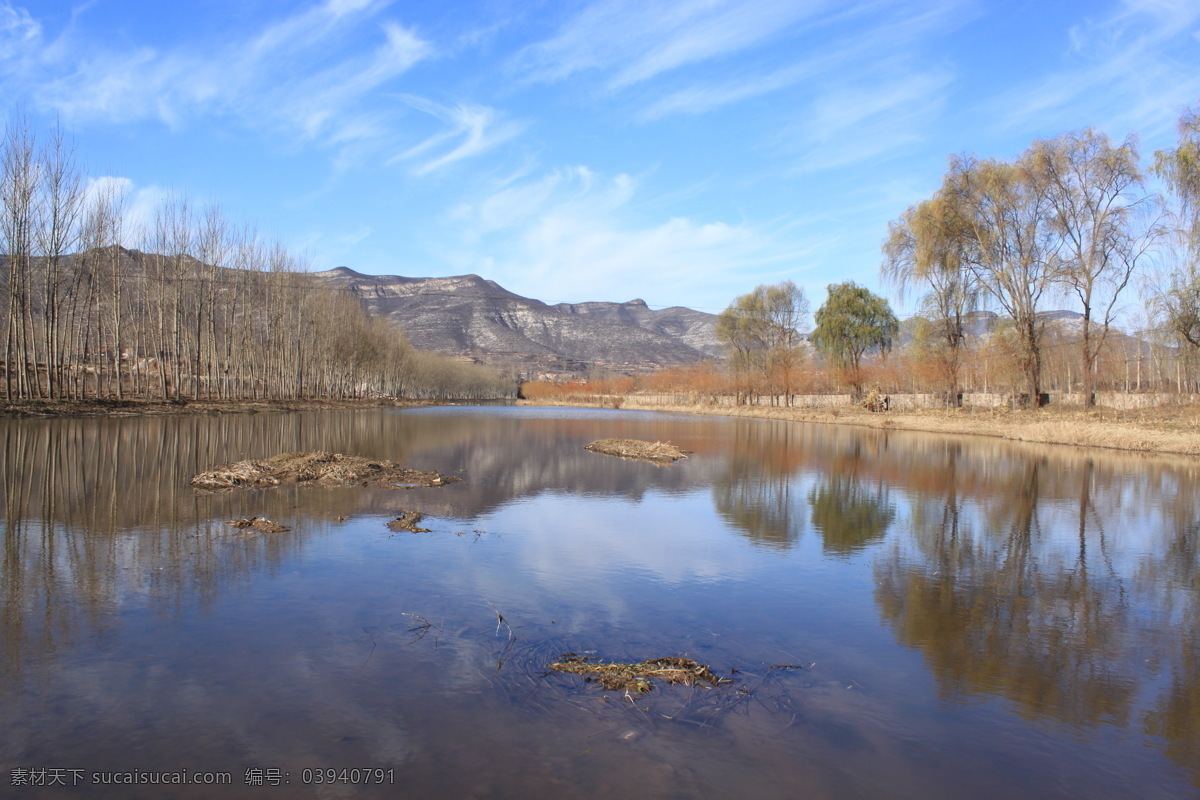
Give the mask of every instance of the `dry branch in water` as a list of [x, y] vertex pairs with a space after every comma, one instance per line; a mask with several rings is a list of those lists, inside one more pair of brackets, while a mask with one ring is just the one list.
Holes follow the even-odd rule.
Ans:
[[218, 466], [192, 477], [190, 483], [193, 487], [213, 491], [272, 487], [284, 482], [331, 487], [359, 484], [398, 488], [409, 488], [417, 486], [437, 486], [461, 480], [451, 476], [444, 476], [437, 472], [411, 470], [393, 462], [320, 451], [308, 453], [284, 453], [260, 460], [247, 460]]
[[265, 518], [256, 516], [249, 519], [244, 518], [235, 520], [230, 520], [229, 524], [233, 527], [241, 529], [248, 528], [252, 528], [261, 532], [270, 533], [275, 533], [284, 532], [291, 529]]
[[670, 463], [680, 459], [687, 458], [689, 453], [668, 442], [654, 442], [632, 439], [601, 439], [587, 445], [585, 449], [602, 454], [662, 463]]
[[558, 661], [547, 666], [551, 671], [568, 672], [585, 676], [585, 681], [599, 683], [605, 690], [622, 690], [645, 694], [653, 689], [652, 679], [657, 678], [672, 684], [691, 686], [703, 684], [714, 687], [731, 681], [719, 677], [706, 666], [682, 657], [665, 657], [637, 663], [606, 663], [592, 661], [592, 657], [579, 655], [575, 653], [563, 653]]

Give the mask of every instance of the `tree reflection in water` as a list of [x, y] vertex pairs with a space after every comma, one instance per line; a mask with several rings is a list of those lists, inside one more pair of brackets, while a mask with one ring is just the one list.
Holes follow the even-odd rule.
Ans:
[[762, 425], [738, 425], [725, 459], [725, 468], [715, 479], [712, 491], [714, 504], [719, 515], [737, 531], [756, 544], [771, 548], [788, 549], [798, 541], [805, 527], [806, 513], [802, 507], [803, 493], [795, 489], [796, 474], [809, 459], [805, 445], [808, 437], [797, 426], [780, 423]]
[[[683, 465], [667, 468], [595, 456], [582, 448], [595, 435], [595, 419], [446, 413], [265, 415], [257, 417], [0, 421], [3, 456], [3, 580], [0, 584], [0, 682], [14, 686], [83, 639], [108, 635], [131, 604], [169, 620], [181, 610], [215, 604], [228, 589], [295, 559], [349, 511], [388, 517], [416, 496], [429, 514], [469, 518], [540, 493], [576, 493], [650, 504], [656, 495], [687, 497], [711, 492], [712, 507], [728, 529], [771, 553], [770, 568], [786, 575], [794, 559], [823, 558], [838, 575], [869, 572], [875, 580], [858, 594], [870, 617], [876, 609], [899, 643], [920, 653], [944, 700], [959, 707], [994, 698], [1033, 723], [1074, 727], [1082, 739], [1109, 725], [1160, 749], [1200, 780], [1200, 467], [1195, 463], [890, 432], [757, 421], [698, 422], [617, 414], [603, 424], [608, 435], [669, 439], [698, 453]], [[462, 471], [467, 480], [452, 490], [404, 493], [276, 490], [234, 495], [197, 495], [185, 477], [215, 463], [297, 449], [326, 449]], [[295, 527], [287, 536], [240, 536], [222, 521], [255, 513]], [[820, 539], [802, 540], [810, 526]]]
[[1200, 782], [1200, 471], [1195, 463], [978, 441], [967, 447], [953, 440], [904, 434], [765, 425], [739, 431], [713, 491], [715, 506], [733, 529], [759, 544], [777, 548], [794, 547], [807, 525], [797, 500], [806, 495], [825, 556], [846, 558], [887, 540], [875, 559], [875, 599], [881, 615], [902, 643], [922, 653], [945, 699], [959, 704], [988, 696], [1006, 699], [1024, 718], [1093, 730], [1105, 725], [1139, 728]]
[[[1024, 717], [1088, 728], [1137, 725], [1141, 693], [1157, 690], [1162, 672], [1170, 675], [1169, 688], [1140, 716], [1145, 733], [1167, 739], [1165, 751], [1200, 780], [1200, 641], [1196, 603], [1197, 531], [1194, 481], [1169, 487], [1166, 502], [1149, 501], [1136, 511], [1121, 506], [1162, 475], [1132, 475], [1117, 463], [1105, 464], [1089, 457], [1011, 460], [1001, 473], [993, 469], [989, 492], [963, 492], [963, 467], [955, 453], [947, 453], [940, 490], [915, 491], [911, 500], [912, 534], [896, 540], [887, 556], [876, 563], [876, 601], [901, 642], [922, 652], [946, 698], [959, 701], [983, 694], [1007, 698]], [[1109, 529], [1131, 514], [1142, 515], [1140, 529], [1127, 526], [1115, 540]]]

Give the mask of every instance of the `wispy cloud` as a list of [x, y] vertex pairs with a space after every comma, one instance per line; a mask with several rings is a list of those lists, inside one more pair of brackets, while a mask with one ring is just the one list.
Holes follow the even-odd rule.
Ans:
[[645, 105], [634, 115], [643, 122], [681, 114], [701, 114], [738, 102], [796, 87], [802, 105], [821, 83], [852, 84], [857, 77], [872, 74], [880, 61], [896, 62], [933, 36], [957, 25], [970, 15], [957, 0], [944, 0], [919, 6], [887, 0], [865, 0], [861, 2], [777, 2], [770, 0], [752, 2], [698, 1], [671, 5], [602, 0], [568, 19], [553, 38], [525, 47], [513, 61], [513, 70], [529, 82], [552, 82], [595, 75], [607, 93], [639, 87], [636, 98]]
[[849, 54], [837, 53], [806, 60], [801, 63], [755, 75], [745, 75], [735, 80], [721, 80], [711, 83], [697, 83], [682, 89], [673, 91], [654, 101], [637, 115], [641, 121], [649, 121], [677, 114], [701, 114], [726, 105], [777, 91], [823, 74], [837, 64], [845, 62]]
[[[330, 0], [236, 37], [164, 48], [149, 46], [112, 47], [65, 30], [55, 45], [28, 12], [0, 0], [0, 86], [22, 94], [43, 110], [61, 113], [67, 120], [130, 123], [156, 119], [174, 128], [222, 117], [264, 134], [338, 149], [335, 166], [343, 166], [367, 148], [401, 150], [428, 156], [415, 170], [420, 175], [482, 153], [519, 133], [523, 127], [490, 108], [473, 104], [439, 105], [407, 95], [408, 103], [440, 120], [445, 129], [414, 148], [402, 123], [403, 111], [388, 92], [414, 64], [437, 56], [436, 48], [411, 28], [377, 16], [387, 4], [376, 0]], [[61, 46], [61, 39], [74, 37], [74, 46]], [[448, 149], [437, 151], [436, 141], [448, 142]]]
[[780, 149], [797, 148], [801, 154], [799, 166], [802, 171], [836, 168], [875, 160], [885, 155], [894, 154], [924, 139], [939, 117], [945, 104], [945, 93], [955, 78], [951, 71], [918, 72], [907, 74], [898, 69], [894, 78], [879, 77], [853, 85], [833, 85], [818, 97], [800, 124], [785, 129]]
[[[256, 34], [218, 44], [211, 42], [168, 50], [142, 47], [116, 51], [91, 42], [78, 59], [52, 66], [37, 95], [38, 102], [71, 118], [98, 118], [124, 122], [154, 117], [174, 126], [212, 113], [232, 116], [255, 128], [264, 124], [306, 139], [334, 141], [345, 137], [343, 126], [354, 126], [363, 101], [369, 93], [430, 55], [433, 49], [411, 31], [387, 21], [377, 26], [377, 45], [349, 54], [343, 47], [378, 8], [378, 3], [353, 3], [331, 1], [277, 22]], [[314, 62], [328, 65], [311, 69]]]
[[1200, 97], [1200, 76], [1193, 67], [1200, 38], [1200, 6], [1192, 0], [1124, 0], [1113, 13], [1088, 19], [1070, 28], [1063, 45], [1062, 66], [1058, 71], [1003, 92], [987, 104], [1007, 128], [1023, 130], [1043, 127], [1048, 122], [1066, 128], [1097, 125], [1119, 133], [1136, 128], [1149, 138], [1172, 130], [1181, 107]]
[[404, 161], [414, 161], [418, 163], [414, 170], [417, 175], [427, 174], [464, 159], [482, 154], [521, 133], [525, 127], [524, 123], [507, 119], [495, 109], [477, 105], [458, 104], [453, 106], [442, 105], [417, 96], [405, 95], [403, 100], [413, 107], [445, 123], [444, 129], [392, 158], [389, 163]]
[[788, 27], [835, 5], [828, 0], [686, 0], [674, 3], [648, 3], [637, 0], [604, 0], [591, 4], [565, 22], [555, 37], [525, 47], [514, 59], [513, 68], [527, 80], [537, 82], [559, 81], [581, 72], [597, 70], [604, 72], [610, 90], [628, 86], [681, 67], [727, 55], [780, 36]]
[[41, 37], [41, 27], [29, 14], [26, 10], [5, 5], [0, 7], [0, 42], [5, 43], [5, 51], [10, 52], [16, 49], [35, 44]]

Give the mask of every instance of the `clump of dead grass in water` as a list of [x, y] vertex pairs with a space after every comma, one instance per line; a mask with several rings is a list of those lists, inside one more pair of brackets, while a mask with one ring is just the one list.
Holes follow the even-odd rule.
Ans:
[[387, 524], [388, 528], [396, 532], [400, 532], [404, 531], [414, 533], [432, 532], [427, 528], [419, 527], [419, 523], [425, 518], [422, 513], [414, 511], [402, 511], [399, 516], [394, 519]]
[[235, 520], [230, 520], [229, 523], [232, 527], [242, 529], [249, 528], [266, 533], [277, 533], [289, 531], [290, 528], [263, 517], [256, 516], [249, 519], [244, 518]]
[[192, 477], [189, 483], [196, 488], [212, 491], [272, 487], [286, 481], [306, 485], [317, 485], [331, 487], [359, 484], [399, 488], [410, 488], [416, 486], [437, 486], [461, 480], [455, 477], [442, 475], [435, 471], [421, 471], [408, 469], [394, 462], [320, 451], [306, 453], [300, 452], [283, 453], [261, 460], [246, 460], [218, 466]]
[[601, 454], [661, 463], [670, 463], [688, 457], [688, 452], [668, 442], [651, 442], [643, 440], [612, 438], [597, 440], [586, 446], [587, 450]]
[[718, 676], [707, 667], [690, 659], [679, 657], [666, 657], [635, 663], [613, 662], [609, 663], [593, 661], [593, 657], [568, 652], [561, 655], [557, 661], [547, 666], [551, 671], [572, 673], [585, 676], [585, 681], [599, 683], [604, 689], [630, 692], [640, 694], [651, 692], [654, 686], [652, 679], [660, 679], [672, 684], [691, 686], [704, 685], [714, 687], [731, 681]]

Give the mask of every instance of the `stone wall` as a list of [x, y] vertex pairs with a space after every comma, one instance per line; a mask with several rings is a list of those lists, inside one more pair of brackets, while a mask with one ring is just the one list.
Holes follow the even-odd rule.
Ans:
[[[1131, 409], [1173, 405], [1200, 405], [1200, 394], [1097, 392], [1096, 397], [1097, 406], [1118, 409]], [[637, 402], [654, 405], [689, 405], [734, 406], [737, 398], [729, 395], [709, 395], [685, 393], [636, 394]], [[891, 410], [944, 408], [944, 395], [939, 393], [898, 393], [889, 395]], [[851, 394], [793, 395], [791, 405], [798, 408], [846, 407], [852, 405]], [[993, 393], [972, 392], [963, 394], [964, 408], [987, 409], [1010, 407], [1013, 403], [1013, 396], [1008, 393]], [[1084, 393], [1050, 392], [1048, 396], [1050, 406], [1084, 407]], [[782, 407], [786, 405], [783, 397], [771, 398], [763, 395], [754, 404], [761, 407]]]

